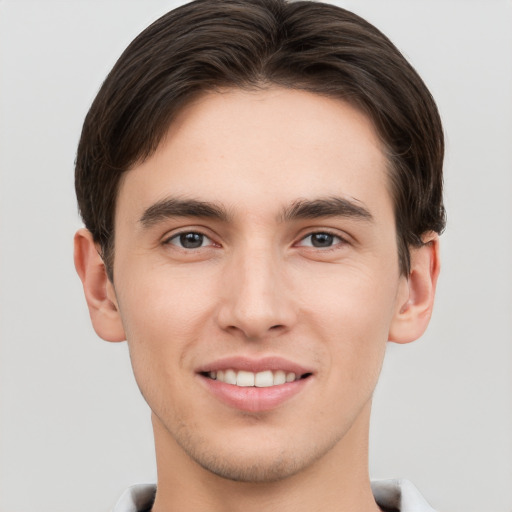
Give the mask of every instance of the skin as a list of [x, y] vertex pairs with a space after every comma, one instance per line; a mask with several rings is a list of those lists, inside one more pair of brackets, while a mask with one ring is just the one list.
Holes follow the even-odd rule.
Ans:
[[[95, 331], [107, 341], [128, 340], [132, 364], [139, 387], [152, 410], [158, 469], [158, 490], [153, 510], [226, 511], [278, 510], [309, 511], [378, 510], [371, 493], [367, 468], [368, 432], [371, 401], [388, 340], [406, 344], [423, 334], [430, 318], [439, 266], [437, 235], [426, 233], [424, 246], [411, 252], [411, 275], [400, 275], [393, 210], [388, 184], [387, 163], [374, 127], [367, 117], [344, 102], [300, 91], [271, 88], [260, 91], [229, 90], [206, 94], [180, 112], [155, 154], [123, 176], [116, 206], [114, 283], [110, 282], [89, 232], [81, 229], [75, 237], [75, 264], [82, 280]], [[270, 411], [247, 412], [225, 404], [213, 396], [196, 369], [221, 358], [235, 355], [248, 357], [279, 356], [310, 369], [312, 374], [298, 393]], [[365, 211], [368, 215], [348, 215], [346, 211], [319, 216], [294, 217], [290, 213], [298, 201], [316, 201], [335, 197]], [[169, 201], [186, 200], [214, 203], [222, 215], [172, 215], [155, 207]], [[185, 233], [196, 233], [197, 248], [182, 247]]]

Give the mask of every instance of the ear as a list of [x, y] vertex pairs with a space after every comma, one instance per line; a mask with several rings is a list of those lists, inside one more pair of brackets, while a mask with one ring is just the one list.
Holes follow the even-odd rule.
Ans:
[[431, 317], [433, 306], [438, 275], [440, 271], [439, 238], [436, 233], [426, 233], [422, 238], [424, 243], [421, 247], [411, 249], [411, 269], [408, 277], [403, 277], [396, 311], [391, 324], [388, 340], [398, 343], [408, 343], [417, 339], [425, 332]]
[[108, 279], [105, 267], [97, 246], [93, 240], [92, 234], [86, 229], [80, 229], [74, 236], [74, 261], [76, 270], [82, 282], [85, 296], [94, 330], [104, 340], [113, 342], [124, 341], [126, 338], [122, 324], [113, 283]]

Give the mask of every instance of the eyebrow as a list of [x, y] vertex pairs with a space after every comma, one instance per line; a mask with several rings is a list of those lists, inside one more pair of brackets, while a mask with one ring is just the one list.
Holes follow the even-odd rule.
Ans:
[[347, 217], [370, 222], [373, 221], [373, 217], [368, 209], [362, 204], [359, 201], [341, 197], [329, 197], [311, 200], [301, 199], [296, 201], [290, 206], [284, 209], [281, 215], [282, 220], [286, 221], [304, 219], [311, 219], [323, 217]]
[[[347, 217], [367, 221], [372, 221], [373, 217], [367, 208], [355, 200], [339, 197], [329, 197], [311, 200], [301, 199], [295, 201], [289, 206], [284, 208], [277, 220], [283, 222], [304, 219], [311, 219], [325, 217]], [[140, 218], [140, 222], [145, 228], [149, 228], [161, 221], [175, 217], [191, 217], [220, 220], [225, 222], [230, 219], [227, 210], [218, 204], [200, 200], [175, 198], [171, 197], [157, 202], [146, 209]]]
[[152, 205], [146, 209], [140, 219], [140, 222], [146, 229], [166, 219], [174, 217], [193, 217], [213, 219], [223, 221], [228, 220], [228, 215], [226, 210], [220, 206], [214, 203], [189, 199], [167, 198]]

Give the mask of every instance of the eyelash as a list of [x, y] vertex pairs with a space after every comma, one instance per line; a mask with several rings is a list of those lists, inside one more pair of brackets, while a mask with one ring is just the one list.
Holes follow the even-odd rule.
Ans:
[[[326, 230], [317, 231], [311, 232], [301, 238], [296, 246], [322, 250], [324, 251], [331, 250], [335, 250], [340, 245], [344, 245], [348, 243], [343, 237]], [[210, 237], [199, 231], [183, 231], [173, 235], [165, 240], [163, 244], [167, 245], [168, 244], [176, 246], [183, 250], [190, 251], [200, 249], [205, 247], [220, 246], [212, 241]], [[318, 246], [314, 246], [313, 243], [306, 245], [302, 243], [305, 241], [319, 235], [325, 235], [332, 238], [330, 245], [324, 247]], [[183, 243], [184, 241], [183, 237], [191, 236], [201, 237], [201, 245], [194, 247], [185, 247]], [[208, 245], [203, 245], [205, 241], [210, 241]], [[174, 243], [174, 241], [179, 241], [179, 243]], [[333, 241], [337, 239], [337, 243]]]
[[[173, 235], [165, 240], [164, 243], [166, 245], [168, 244], [177, 246], [181, 249], [189, 251], [190, 250], [200, 249], [206, 247], [218, 245], [213, 242], [211, 238], [204, 234], [198, 231], [183, 231]], [[188, 235], [196, 235], [202, 238], [201, 245], [197, 247], [183, 247], [183, 241], [182, 237], [190, 236]], [[209, 240], [211, 243], [205, 246], [203, 244], [205, 240]], [[180, 241], [181, 245], [178, 245], [178, 243], [174, 243], [175, 240]]]
[[[338, 248], [338, 246], [348, 244], [347, 240], [337, 234], [331, 232], [327, 230], [321, 230], [312, 232], [301, 238], [298, 245], [303, 247], [307, 247], [313, 249], [317, 249], [325, 251], [330, 250], [334, 250]], [[331, 245], [324, 247], [314, 246], [312, 243], [307, 245], [301, 245], [304, 241], [318, 235], [326, 235], [331, 238]]]

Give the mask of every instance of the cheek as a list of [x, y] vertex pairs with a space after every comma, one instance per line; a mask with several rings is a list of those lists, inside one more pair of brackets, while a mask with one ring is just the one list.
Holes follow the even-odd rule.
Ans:
[[215, 286], [211, 275], [206, 275], [198, 269], [182, 268], [166, 268], [164, 264], [147, 270], [133, 270], [128, 274], [134, 277], [117, 292], [121, 308], [124, 313], [123, 318], [128, 337], [143, 343], [159, 344], [161, 342], [168, 346], [171, 341], [175, 343], [193, 336], [193, 329], [199, 326], [207, 312], [213, 307], [212, 301]]
[[116, 290], [123, 324], [128, 342], [133, 369], [140, 387], [147, 386], [149, 381], [164, 379], [170, 383], [177, 380], [177, 370], [190, 367], [190, 363], [186, 358], [196, 344], [205, 339], [205, 333], [212, 316], [212, 292], [207, 289], [209, 280], [196, 275], [193, 280], [190, 273], [183, 275], [178, 272], [169, 273], [161, 270], [153, 272], [133, 271], [129, 274], [137, 277], [126, 282]]
[[301, 309], [312, 314], [317, 314], [323, 317], [322, 321], [354, 337], [365, 339], [369, 337], [374, 338], [380, 334], [385, 337], [393, 316], [398, 288], [398, 273], [394, 276], [390, 275], [389, 269], [370, 271], [366, 268], [341, 267], [328, 269], [324, 272], [318, 272], [306, 280], [300, 291], [296, 290], [296, 296], [300, 297]]
[[390, 326], [393, 316], [397, 284], [393, 279], [376, 281], [374, 273], [346, 271], [331, 272], [329, 278], [317, 277], [316, 282], [310, 283], [307, 294], [301, 294], [308, 298], [302, 302], [302, 321], [317, 331], [313, 334], [324, 340], [320, 348], [325, 351], [324, 360], [329, 360], [329, 376], [334, 378], [339, 385], [354, 387], [349, 394], [357, 394], [366, 381], [372, 388], [378, 377], [384, 356]]

